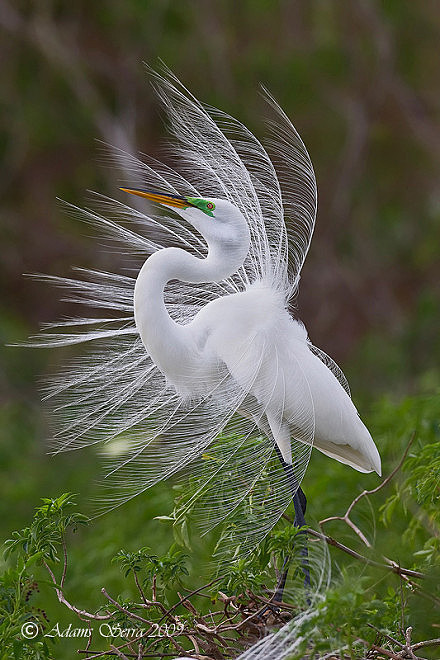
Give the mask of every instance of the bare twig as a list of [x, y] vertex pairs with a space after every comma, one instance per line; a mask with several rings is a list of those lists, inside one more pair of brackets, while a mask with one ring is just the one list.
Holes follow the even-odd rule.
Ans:
[[97, 620], [106, 620], [110, 619], [112, 615], [110, 613], [103, 615], [93, 614], [84, 610], [78, 608], [73, 605], [64, 597], [63, 590], [58, 584], [54, 574], [49, 566], [46, 561], [43, 560], [43, 564], [48, 572], [55, 587], [55, 589], [59, 602], [75, 613], [82, 618]]
[[139, 592], [144, 603], [147, 604], [147, 600], [145, 596], [144, 592], [140, 584], [137, 576], [136, 571], [133, 571], [134, 579]]
[[177, 603], [167, 610], [158, 623], [160, 624], [166, 616], [167, 616], [172, 612], [180, 605], [184, 602], [204, 589], [218, 582], [223, 578], [221, 576], [214, 579], [208, 583], [199, 588], [194, 590], [184, 597], [180, 599]]
[[399, 655], [394, 652], [384, 648], [376, 645], [377, 644], [372, 644], [370, 648], [377, 652], [382, 654], [392, 659], [393, 660], [402, 660], [402, 657], [399, 653]]
[[348, 547], [331, 537], [310, 528], [307, 531], [310, 535], [325, 541], [328, 544], [341, 550], [366, 564], [389, 570], [399, 575], [404, 575], [419, 579], [423, 579], [426, 577], [423, 573], [409, 569], [403, 568], [394, 562], [388, 563], [381, 563], [368, 558]]
[[404, 644], [403, 644], [394, 638], [387, 634], [382, 631], [371, 623], [367, 623], [367, 626], [375, 630], [381, 637], [385, 638], [389, 641], [403, 649], [404, 648]]
[[436, 639], [427, 640], [413, 644], [412, 649], [413, 651], [430, 646], [440, 646], [440, 638], [434, 638]]
[[93, 632], [90, 621], [87, 622], [89, 633], [88, 638], [86, 646], [84, 650], [86, 652], [88, 652], [91, 644], [92, 638], [92, 634]]
[[105, 596], [117, 609], [125, 614], [131, 618], [132, 618], [146, 624], [151, 625], [150, 621], [130, 611], [123, 607], [115, 600], [110, 596], [104, 588], [102, 588], [101, 591]]
[[187, 636], [188, 638], [192, 642], [196, 654], [200, 654], [200, 649], [195, 636], [193, 635], [189, 635]]
[[405, 642], [406, 640], [405, 652], [409, 655], [412, 660], [416, 660], [416, 657], [412, 649], [412, 643], [411, 639], [412, 633], [412, 627], [408, 627], [405, 632]]
[[350, 516], [355, 505], [364, 497], [368, 495], [373, 495], [386, 486], [400, 469], [402, 466], [406, 458], [410, 448], [415, 438], [415, 430], [411, 436], [406, 448], [398, 464], [393, 470], [376, 488], [369, 490], [365, 490], [355, 497], [347, 509], [347, 510], [343, 516], [332, 516], [324, 519], [319, 522], [322, 532], [324, 533], [323, 525], [328, 522], [339, 520], [345, 522], [358, 536], [367, 547], [372, 548], [371, 544], [357, 525], [351, 520]]
[[62, 578], [61, 576], [60, 584], [61, 588], [63, 588], [67, 571], [68, 560], [67, 553], [67, 549], [65, 539], [63, 534], [62, 537], [62, 542], [63, 554], [64, 560]]
[[123, 653], [116, 647], [114, 645], [110, 645], [110, 649], [120, 658], [123, 660], [128, 660], [128, 657]]

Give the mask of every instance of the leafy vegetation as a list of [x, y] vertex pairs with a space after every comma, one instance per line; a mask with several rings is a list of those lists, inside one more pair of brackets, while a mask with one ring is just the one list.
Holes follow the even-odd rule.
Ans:
[[[188, 594], [218, 579], [171, 612], [189, 626], [197, 619], [212, 628], [208, 611], [218, 611], [243, 620], [268, 605], [285, 555], [292, 561], [285, 593], [286, 607], [267, 612], [261, 626], [242, 629], [243, 648], [264, 630], [280, 628], [289, 618], [299, 641], [291, 658], [336, 653], [353, 658], [382, 656], [373, 646], [387, 650], [387, 657], [438, 657], [439, 646], [422, 644], [440, 636], [439, 423], [440, 293], [438, 275], [439, 196], [438, 55], [439, 24], [437, 3], [321, 2], [139, 2], [15, 2], [3, 0], [0, 12], [3, 106], [0, 130], [2, 145], [2, 239], [0, 331], [2, 357], [0, 423], [0, 520], [8, 558], [0, 557], [0, 659], [73, 657], [89, 640], [66, 636], [43, 637], [58, 624], [60, 632], [88, 625], [58, 597], [93, 616], [109, 616], [117, 631], [146, 625], [130, 616], [131, 612], [158, 624], [164, 611], [133, 607], [155, 598], [167, 611]], [[414, 434], [407, 457], [393, 478], [381, 489], [376, 475], [362, 475], [314, 451], [303, 485], [308, 497], [310, 561], [315, 576], [321, 566], [324, 580], [309, 617], [296, 618], [305, 608], [301, 563], [291, 550], [297, 535], [285, 518], [253, 555], [217, 565], [213, 560], [219, 540], [231, 531], [224, 527], [200, 539], [193, 515], [175, 516], [191, 496], [191, 484], [163, 484], [104, 517], [93, 519], [93, 501], [100, 495], [95, 483], [99, 459], [92, 450], [48, 458], [44, 439], [50, 435], [35, 383], [61, 359], [50, 352], [7, 348], [3, 345], [24, 340], [40, 323], [77, 312], [21, 275], [30, 271], [68, 275], [71, 264], [107, 269], [134, 267], [130, 257], [106, 252], [54, 204], [56, 196], [81, 205], [87, 188], [115, 196], [119, 175], [98, 166], [95, 137], [126, 149], [158, 155], [163, 128], [142, 71], [142, 59], [153, 65], [160, 56], [198, 97], [237, 116], [259, 136], [265, 135], [257, 84], [264, 82], [296, 123], [313, 157], [319, 186], [317, 230], [302, 278], [298, 310], [314, 341], [345, 367], [357, 405], [383, 456], [385, 478], [396, 468]], [[99, 636], [99, 622], [89, 617], [101, 648], [122, 638]], [[36, 621], [39, 632], [35, 639], [24, 640], [20, 627]], [[155, 647], [158, 653], [177, 655], [180, 651], [161, 638]], [[69, 560], [62, 591], [64, 546]], [[236, 515], [256, 515], [250, 504]], [[175, 637], [178, 644], [191, 648], [188, 638]], [[423, 576], [399, 573], [399, 567]]]
[[[233, 657], [264, 635], [292, 624], [302, 640], [291, 655], [292, 659], [318, 657], [371, 658], [404, 657], [405, 647], [411, 648], [416, 657], [437, 658], [440, 597], [439, 508], [440, 503], [438, 397], [417, 397], [393, 405], [385, 399], [371, 415], [370, 424], [379, 433], [378, 443], [393, 451], [393, 456], [385, 462], [386, 478], [366, 491], [357, 491], [350, 480], [360, 481], [358, 473], [314, 455], [307, 479], [312, 485], [315, 473], [327, 465], [325, 490], [317, 489], [310, 498], [312, 510], [322, 512], [320, 524], [311, 524], [308, 534], [309, 558], [312, 577], [312, 588], [308, 594], [303, 587], [301, 544], [302, 533], [291, 525], [291, 510], [257, 549], [247, 557], [234, 556], [218, 565], [209, 564], [207, 548], [213, 551], [224, 529], [215, 530], [196, 551], [197, 530], [189, 512], [187, 519], [188, 536], [164, 548], [161, 542], [135, 550], [117, 549], [118, 535], [112, 540], [113, 559], [94, 575], [87, 575], [90, 593], [84, 610], [85, 589], [72, 586], [84, 570], [79, 558], [94, 541], [86, 532], [96, 525], [76, 511], [74, 498], [67, 493], [55, 499], [45, 498], [37, 509], [30, 525], [12, 535], [5, 545], [8, 566], [1, 578], [0, 630], [5, 657], [54, 659], [67, 648], [88, 650], [86, 659], [116, 647], [128, 657], [172, 657], [184, 651], [214, 658]], [[282, 602], [270, 605], [285, 557], [289, 557], [289, 576]], [[173, 513], [151, 522], [160, 539], [161, 530], [168, 530], [166, 537], [172, 540]], [[39, 631], [34, 640], [24, 640], [20, 626], [35, 621]], [[71, 633], [91, 626], [91, 639], [62, 638], [69, 625]], [[114, 579], [114, 563], [120, 565], [122, 581]], [[328, 493], [338, 494], [338, 504], [326, 502]], [[204, 551], [205, 575], [200, 571], [200, 550]], [[112, 574], [111, 584], [102, 586], [110, 570]], [[178, 487], [176, 508], [184, 494]], [[312, 612], [298, 624], [300, 613]], [[71, 616], [64, 625], [63, 609]]]

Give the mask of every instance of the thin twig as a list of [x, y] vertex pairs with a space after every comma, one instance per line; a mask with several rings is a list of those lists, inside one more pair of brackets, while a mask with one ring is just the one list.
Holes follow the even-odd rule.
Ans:
[[88, 652], [89, 649], [92, 641], [92, 636], [93, 632], [90, 621], [87, 622], [88, 625], [89, 633], [86, 647], [83, 651]]
[[67, 555], [67, 549], [65, 539], [63, 534], [62, 536], [62, 546], [63, 550], [64, 562], [62, 577], [61, 576], [60, 585], [63, 589], [67, 571], [68, 558]]
[[189, 638], [192, 643], [194, 647], [195, 651], [196, 654], [200, 654], [200, 649], [195, 636], [193, 635], [188, 635], [187, 637]]
[[123, 607], [115, 600], [110, 596], [104, 588], [102, 588], [101, 591], [105, 596], [117, 609], [125, 614], [131, 618], [135, 619], [149, 625], [151, 625], [150, 621], [130, 611]]
[[82, 610], [69, 603], [65, 597], [64, 598], [63, 590], [58, 584], [54, 574], [49, 566], [45, 560], [43, 560], [43, 564], [48, 572], [51, 578], [54, 585], [55, 585], [55, 589], [59, 602], [64, 605], [69, 609], [74, 612], [79, 616], [87, 619], [100, 620], [106, 620], [110, 619], [112, 615], [110, 613], [103, 615], [93, 614], [85, 610]]
[[[86, 660], [94, 660], [97, 658], [105, 656], [113, 656], [117, 654], [108, 650], [103, 652], [99, 651], [92, 651], [78, 650], [77, 653], [80, 654], [88, 653], [92, 653], [93, 655], [83, 659]], [[175, 658], [175, 653], [158, 653], [153, 654], [143, 653], [141, 658], [153, 658], [157, 660], [157, 658], [168, 657]], [[125, 654], [127, 658], [134, 658], [138, 659], [139, 657], [138, 655], [130, 654]]]
[[410, 448], [415, 438], [415, 430], [411, 436], [406, 448], [398, 464], [393, 470], [376, 488], [369, 490], [365, 490], [355, 497], [347, 509], [343, 516], [331, 516], [324, 519], [319, 522], [322, 532], [324, 533], [323, 525], [331, 521], [335, 521], [339, 520], [345, 522], [357, 535], [367, 547], [372, 548], [371, 544], [357, 525], [351, 520], [350, 515], [356, 504], [364, 497], [368, 495], [373, 495], [386, 486], [400, 469], [402, 466], [406, 458]]
[[412, 643], [411, 639], [413, 627], [408, 627], [405, 632], [405, 636], [406, 644], [405, 648], [406, 654], [410, 656], [413, 660], [417, 660], [415, 655], [412, 649]]
[[123, 660], [128, 660], [128, 657], [123, 653], [116, 647], [114, 645], [110, 645], [110, 649], [115, 652], [116, 655]]
[[398, 655], [392, 651], [376, 645], [377, 644], [372, 644], [370, 648], [377, 652], [382, 654], [385, 655], [393, 660], [402, 660], [402, 656], [400, 654]]
[[367, 623], [367, 626], [373, 629], [382, 637], [395, 644], [401, 648], [403, 649], [405, 648], [404, 644], [403, 644], [394, 638], [387, 634], [382, 631], [371, 623]]
[[135, 583], [141, 596], [141, 597], [145, 604], [147, 604], [147, 600], [145, 596], [144, 592], [138, 580], [137, 574], [136, 571], [133, 571], [133, 572]]
[[165, 614], [161, 618], [158, 623], [160, 624], [166, 616], [167, 616], [172, 612], [180, 605], [184, 602], [204, 589], [211, 586], [222, 579], [222, 576], [221, 576], [214, 579], [208, 583], [199, 588], [194, 590], [184, 597], [180, 599], [177, 603], [167, 610]]
[[343, 551], [366, 564], [378, 567], [378, 568], [387, 569], [399, 575], [404, 575], [420, 579], [427, 578], [423, 573], [409, 569], [403, 568], [394, 562], [388, 563], [383, 563], [372, 560], [346, 546], [333, 538], [308, 527], [308, 534], [325, 541], [326, 543]]
[[412, 650], [414, 651], [419, 649], [422, 648], [430, 646], [440, 646], [440, 638], [434, 638], [436, 639], [427, 640], [413, 644], [412, 646]]

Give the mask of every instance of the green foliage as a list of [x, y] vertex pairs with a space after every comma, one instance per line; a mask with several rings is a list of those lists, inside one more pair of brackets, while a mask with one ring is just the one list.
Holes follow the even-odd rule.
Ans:
[[266, 588], [273, 578], [270, 573], [266, 565], [262, 571], [259, 559], [259, 554], [258, 549], [250, 557], [235, 559], [225, 566], [222, 571], [222, 579], [216, 586], [230, 595], [242, 595], [248, 590], [257, 593]]
[[280, 529], [274, 529], [268, 540], [268, 549], [275, 554], [274, 556], [281, 564], [286, 556], [299, 559], [303, 550], [306, 546], [307, 542], [307, 536], [305, 533], [307, 529], [307, 526], [299, 527], [289, 524]]
[[[408, 494], [414, 498], [418, 504], [427, 508], [435, 521], [440, 522], [440, 509], [438, 505], [440, 498], [440, 439], [437, 442], [420, 447], [419, 451], [411, 454], [406, 462], [405, 471], [408, 475], [405, 484]], [[435, 421], [436, 434], [440, 437], [439, 423]]]
[[[107, 270], [134, 265], [125, 256], [102, 251], [84, 235], [83, 228], [59, 211], [53, 200], [58, 196], [79, 204], [87, 188], [114, 195], [115, 183], [96, 164], [95, 136], [112, 143], [116, 134], [128, 145], [133, 134], [142, 150], [154, 154], [163, 129], [151, 107], [151, 95], [142, 72], [141, 59], [154, 64], [160, 56], [200, 98], [235, 114], [261, 137], [264, 132], [256, 87], [259, 80], [265, 82], [298, 126], [314, 160], [322, 203], [313, 245], [302, 279], [298, 309], [318, 345], [344, 364], [358, 406], [384, 458], [384, 475], [396, 466], [413, 430], [417, 436], [404, 466], [388, 487], [360, 503], [353, 515], [357, 524], [368, 524], [369, 550], [339, 521], [326, 526], [328, 533], [371, 558], [391, 557], [400, 564], [429, 574], [421, 587], [439, 599], [439, 406], [438, 259], [438, 132], [435, 100], [438, 96], [438, 24], [435, 3], [370, 3], [366, 11], [354, 3], [313, 3], [296, 11], [288, 3], [258, 2], [221, 2], [201, 11], [202, 3], [157, 3], [132, 0], [102, 6], [81, 0], [75, 3], [12, 3], [1, 39], [5, 109], [1, 132], [4, 162], [2, 294], [0, 344], [22, 341], [41, 322], [77, 312], [58, 305], [57, 298], [21, 277], [23, 272], [67, 273], [71, 263]], [[0, 518], [10, 554], [0, 569], [0, 658], [50, 657], [50, 650], [42, 639], [26, 642], [19, 634], [20, 625], [31, 618], [44, 625], [43, 610], [51, 621], [71, 621], [45, 580], [41, 560], [58, 564], [64, 531], [69, 551], [69, 596], [93, 612], [103, 603], [100, 588], [104, 584], [126, 604], [137, 597], [129, 572], [145, 577], [162, 561], [163, 576], [173, 570], [195, 588], [203, 583], [219, 537], [229, 536], [227, 525], [199, 541], [193, 515], [168, 515], [173, 502], [169, 485], [161, 485], [82, 530], [84, 520], [68, 521], [69, 509], [46, 500], [34, 521], [18, 533], [11, 530], [25, 526], [41, 493], [79, 491], [81, 509], [95, 498], [96, 457], [92, 450], [48, 458], [42, 439], [48, 435], [34, 382], [59, 359], [50, 352], [9, 349], [2, 349], [3, 383], [8, 383], [0, 414], [0, 461], [3, 471], [0, 487]], [[420, 637], [438, 636], [434, 612], [439, 605], [393, 575], [365, 566], [334, 548], [332, 552], [333, 584], [322, 604], [319, 621], [304, 622], [304, 639], [343, 647], [352, 643], [357, 625], [369, 640], [365, 617], [400, 636], [400, 626], [412, 624]], [[362, 475], [315, 452], [303, 484], [308, 495], [308, 521], [342, 513], [358, 492], [378, 485], [376, 475]], [[230, 559], [222, 587], [230, 592], [274, 586], [272, 554], [279, 560], [292, 549], [293, 533], [282, 523], [247, 560]], [[188, 577], [168, 555], [170, 535], [187, 556]], [[111, 559], [118, 549], [128, 547], [123, 572], [115, 571]], [[249, 500], [237, 513], [256, 523], [259, 513]], [[154, 537], [153, 563], [137, 549]], [[74, 657], [76, 646], [65, 639], [58, 657]], [[192, 494], [190, 485], [175, 504], [180, 509]], [[419, 391], [432, 393], [430, 398], [406, 395]], [[73, 537], [68, 530], [79, 524], [81, 528]], [[403, 625], [395, 613], [403, 606]]]
[[169, 585], [181, 584], [182, 575], [189, 575], [188, 570], [185, 564], [187, 555], [173, 545], [166, 555], [158, 558], [155, 568], [155, 573], [162, 582], [163, 588], [165, 588]]
[[403, 512], [407, 521], [407, 526], [402, 535], [402, 539], [405, 545], [420, 548], [413, 553], [417, 563], [426, 571], [433, 571], [440, 563], [440, 430], [438, 413], [439, 405], [438, 396], [406, 400], [400, 407], [405, 424], [411, 419], [414, 430], [415, 440], [402, 467], [402, 476], [394, 485], [393, 491], [387, 498], [380, 508], [381, 521], [389, 527], [394, 525]]
[[124, 576], [127, 577], [131, 572], [136, 573], [140, 572], [144, 568], [150, 577], [154, 571], [154, 568], [157, 563], [157, 556], [149, 553], [150, 548], [144, 547], [135, 552], [131, 553], [121, 549], [112, 560], [114, 562], [118, 562], [122, 570], [125, 571]]
[[[8, 563], [0, 579], [0, 639], [7, 652], [22, 657], [52, 658], [52, 641], [73, 652], [78, 648], [78, 641], [42, 638], [41, 632], [59, 620], [61, 627], [72, 622], [72, 616], [59, 604], [42, 562], [56, 566], [63, 560], [62, 548], [64, 539], [69, 553], [68, 589], [70, 600], [93, 611], [104, 606], [99, 592], [103, 583], [124, 612], [110, 602], [103, 608], [111, 613], [115, 644], [119, 641], [118, 630], [143, 627], [141, 622], [128, 616], [139, 601], [139, 586], [146, 595], [154, 587], [157, 597], [168, 607], [178, 600], [177, 592], [185, 585], [189, 591], [218, 576], [210, 588], [214, 601], [222, 593], [235, 600], [236, 606], [248, 607], [251, 593], [269, 597], [276, 583], [275, 566], [279, 569], [288, 556], [290, 569], [284, 597], [300, 611], [305, 607], [301, 551], [304, 535], [284, 518], [252, 553], [243, 558], [237, 546], [228, 557], [209, 565], [219, 539], [230, 536], [235, 517], [197, 543], [197, 512], [190, 506], [198, 482], [189, 476], [185, 486], [176, 486], [174, 506], [163, 494], [167, 487], [160, 487], [148, 498], [148, 522], [141, 497], [119, 515], [118, 510], [82, 531], [88, 519], [76, 510], [74, 497], [69, 494], [41, 501], [30, 525], [10, 534], [5, 546]], [[322, 589], [314, 600], [316, 615], [305, 619], [301, 626], [302, 643], [298, 650], [298, 659], [312, 647], [322, 654], [338, 647], [357, 659], [368, 645], [381, 638], [379, 632], [403, 640], [401, 629], [412, 624], [418, 639], [436, 636], [434, 611], [440, 601], [439, 548], [439, 400], [437, 396], [408, 397], [397, 403], [385, 398], [376, 404], [367, 421], [384, 458], [384, 474], [388, 475], [397, 464], [413, 432], [416, 436], [404, 464], [387, 487], [360, 501], [353, 511], [353, 520], [364, 530], [374, 547], [368, 550], [342, 522], [333, 522], [324, 531], [366, 557], [385, 564], [383, 569], [366, 565], [335, 548], [331, 550], [333, 569], [330, 590]], [[308, 498], [308, 521], [316, 515], [342, 515], [353, 498], [364, 488], [375, 488], [379, 480], [373, 475], [361, 475], [316, 453], [312, 458], [304, 485]], [[428, 574], [428, 579], [402, 583], [396, 574], [386, 569], [384, 555], [402, 566]], [[153, 547], [126, 547], [126, 539], [138, 536], [139, 519], [156, 541]], [[259, 516], [251, 497], [235, 510], [234, 516], [257, 521]], [[41, 633], [33, 640], [25, 640], [20, 633], [22, 624], [35, 620]], [[202, 616], [211, 603], [196, 596], [194, 601]], [[194, 622], [194, 614], [183, 613], [181, 605], [179, 616], [189, 628]], [[120, 581], [112, 568], [113, 555], [122, 570]], [[159, 638], [155, 649], [168, 652], [167, 642]], [[150, 620], [158, 622], [163, 613], [157, 612]], [[435, 657], [428, 648], [424, 657]], [[109, 525], [112, 515], [119, 523]], [[309, 539], [309, 551], [316, 542]], [[286, 512], [293, 519], [293, 509]]]
[[65, 511], [76, 505], [71, 493], [66, 493], [55, 499], [42, 498], [43, 505], [36, 508], [36, 512], [31, 526], [18, 531], [14, 531], [11, 539], [6, 540], [5, 545], [6, 549], [5, 553], [6, 557], [13, 552], [17, 552], [25, 558], [28, 563], [43, 560], [59, 561], [58, 551], [64, 540], [67, 529], [77, 530], [78, 525], [84, 525], [88, 523], [88, 519], [85, 515], [75, 512]]
[[[401, 451], [410, 434], [415, 431], [416, 438], [404, 463], [388, 487], [370, 496], [368, 509], [381, 526], [377, 529], [375, 545], [370, 551], [354, 535], [342, 541], [365, 557], [383, 564], [383, 568], [366, 564], [337, 549], [333, 549], [333, 575], [330, 589], [321, 588], [314, 596], [313, 609], [299, 624], [298, 634], [302, 640], [292, 658], [301, 659], [312, 649], [320, 655], [339, 650], [354, 659], [361, 658], [372, 643], [381, 643], [389, 636], [404, 641], [403, 631], [412, 624], [419, 635], [430, 636], [433, 619], [425, 604], [439, 601], [437, 566], [439, 562], [438, 523], [438, 447], [437, 400], [430, 397], [406, 399], [396, 406], [384, 401], [376, 409], [372, 423], [379, 446], [394, 447], [393, 460], [385, 463], [385, 473], [390, 472], [397, 459], [396, 438], [400, 439]], [[61, 548], [70, 530], [85, 525], [87, 518], [73, 509], [75, 501], [69, 493], [55, 499], [43, 499], [30, 525], [12, 535], [5, 545], [7, 556], [17, 555], [17, 563], [3, 573], [0, 586], [1, 608], [0, 628], [2, 642], [7, 649], [19, 649], [20, 657], [48, 659], [52, 657], [47, 641], [39, 635], [35, 640], [27, 641], [19, 633], [24, 621], [36, 621], [42, 631], [47, 624], [45, 608], [31, 604], [41, 597], [36, 588], [45, 584], [45, 580], [32, 574], [42, 562], [59, 562]], [[146, 546], [136, 550], [119, 550], [112, 560], [120, 565], [125, 579], [133, 576], [134, 594], [128, 595], [124, 586], [105, 609], [111, 613], [110, 628], [115, 634], [109, 639], [117, 643], [122, 630], [143, 631], [142, 621], [130, 617], [140, 596], [153, 590], [153, 602], [158, 597], [170, 608], [184, 577], [188, 590], [193, 589], [197, 570], [193, 550], [188, 550], [189, 536], [196, 534], [191, 508], [186, 506], [193, 494], [194, 485], [189, 478], [187, 488], [178, 487], [172, 514], [156, 516], [155, 527], [159, 530], [183, 524], [179, 512], [184, 511], [188, 537], [178, 534], [180, 541], [164, 551]], [[236, 607], [248, 607], [255, 594], [270, 595], [276, 583], [275, 566], [279, 569], [287, 558], [290, 569], [284, 599], [294, 598], [295, 588], [302, 590], [302, 551], [306, 537], [302, 528], [296, 528], [286, 519], [282, 519], [262, 543], [246, 557], [240, 556], [240, 547], [216, 567], [218, 579], [211, 584], [212, 597], [235, 599]], [[354, 474], [335, 462], [329, 462], [324, 491], [313, 504], [321, 509], [329, 492], [337, 492], [341, 501], [331, 503], [331, 514], [340, 515], [344, 513], [343, 491], [348, 504], [358, 493], [349, 478]], [[430, 580], [402, 580], [388, 568], [383, 555], [415, 571], [429, 572]], [[213, 548], [220, 535], [230, 533], [229, 521], [211, 538], [205, 537], [208, 546]], [[178, 619], [190, 628], [194, 624], [194, 615], [181, 612]], [[355, 524], [363, 525], [366, 519], [355, 510], [362, 507], [362, 499], [352, 513]], [[169, 640], [157, 639], [156, 652], [169, 652]], [[235, 515], [248, 515], [252, 510], [252, 502], [244, 502]], [[302, 599], [292, 601], [298, 613], [305, 609], [306, 605], [303, 591]], [[199, 603], [201, 617], [210, 603], [202, 599]], [[162, 609], [150, 620], [159, 622], [164, 613]], [[317, 459], [312, 464], [311, 472], [320, 467]], [[334, 529], [331, 534], [338, 539], [338, 530]], [[98, 575], [96, 582], [103, 583]]]
[[[4, 572], [0, 577], [0, 638], [1, 644], [0, 659], [5, 660], [25, 658], [31, 660], [50, 660], [53, 656], [46, 640], [40, 635], [47, 623], [47, 616], [44, 610], [33, 606], [32, 602], [34, 593], [39, 591], [38, 586], [29, 570], [29, 566], [20, 561], [15, 567]], [[38, 627], [39, 633], [35, 639], [27, 640], [23, 635], [23, 627], [29, 625]]]
[[399, 630], [401, 611], [399, 597], [391, 588], [384, 596], [378, 597], [374, 592], [370, 594], [368, 577], [360, 577], [344, 571], [336, 582], [325, 593], [316, 607], [314, 617], [304, 620], [298, 631], [298, 636], [302, 636], [302, 642], [297, 651], [292, 655], [291, 660], [302, 660], [307, 650], [310, 654], [312, 649], [319, 656], [324, 655], [331, 650], [337, 655], [344, 653], [354, 660], [358, 658], [365, 658], [366, 649], [377, 640], [379, 631], [384, 634], [396, 635], [396, 630]]
[[154, 576], [159, 587], [164, 590], [175, 585], [180, 586], [183, 575], [190, 575], [185, 564], [188, 555], [184, 554], [176, 545], [172, 545], [166, 554], [160, 557], [150, 554], [150, 548], [146, 547], [142, 548], [136, 552], [131, 553], [121, 549], [114, 558], [113, 561], [119, 563], [126, 577], [131, 573], [139, 574], [142, 570], [144, 584], [150, 584]]
[[[59, 562], [59, 551], [65, 540], [66, 532], [70, 529], [74, 530], [79, 526], [87, 523], [87, 517], [77, 512], [70, 511], [75, 504], [72, 494], [66, 493], [55, 499], [43, 498], [43, 504], [37, 508], [31, 525], [19, 531], [13, 532], [12, 537], [6, 541], [4, 555], [8, 557], [13, 554], [17, 555], [16, 563], [0, 577], [0, 622], [1, 658], [27, 658], [31, 660], [49, 660], [52, 656], [47, 641], [42, 635], [47, 626], [48, 618], [45, 610], [32, 604], [34, 595], [39, 593], [39, 587], [48, 580], [35, 579], [33, 572], [41, 562]], [[36, 634], [33, 639], [27, 639], [23, 631], [27, 627]]]

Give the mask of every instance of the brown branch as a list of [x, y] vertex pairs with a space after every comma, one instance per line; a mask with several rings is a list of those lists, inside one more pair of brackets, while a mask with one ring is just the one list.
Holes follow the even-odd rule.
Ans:
[[200, 649], [195, 636], [193, 635], [187, 635], [188, 639], [192, 642], [196, 654], [200, 654]]
[[413, 652], [412, 647], [412, 643], [411, 639], [413, 627], [408, 627], [405, 632], [405, 639], [406, 643], [405, 650], [407, 655], [409, 655], [412, 660], [417, 660], [415, 655]]
[[55, 589], [59, 602], [64, 605], [69, 609], [74, 612], [81, 618], [83, 617], [87, 619], [100, 620], [106, 620], [110, 619], [112, 615], [109, 613], [104, 615], [92, 614], [85, 610], [81, 610], [70, 603], [65, 597], [63, 593], [63, 590], [58, 584], [54, 574], [49, 566], [45, 560], [43, 560], [43, 564], [48, 572], [55, 587]]
[[419, 649], [422, 648], [430, 646], [440, 646], [440, 638], [434, 638], [436, 639], [427, 640], [413, 644], [412, 646], [412, 650], [414, 651]]
[[[123, 660], [128, 660], [128, 657], [123, 653], [116, 647], [114, 645], [110, 645], [110, 648], [115, 654], [116, 655]], [[132, 655], [131, 657], [133, 657]]]
[[377, 562], [364, 556], [348, 547], [331, 537], [310, 528], [308, 528], [307, 533], [326, 542], [326, 543], [343, 551], [353, 557], [369, 565], [375, 566], [379, 568], [386, 569], [399, 575], [404, 575], [420, 579], [427, 578], [423, 573], [409, 569], [403, 568], [394, 562], [386, 563]]
[[399, 652], [397, 653], [374, 644], [370, 645], [364, 640], [359, 638], [359, 641], [372, 650], [385, 655], [395, 660], [402, 660], [408, 656], [413, 660], [425, 660], [414, 654], [414, 651], [431, 646], [440, 646], [440, 638], [437, 638], [416, 643], [411, 642], [412, 631], [413, 631], [412, 627], [408, 627], [404, 633], [406, 644], [403, 644], [394, 638], [385, 633], [372, 624], [367, 622], [368, 626], [376, 631], [379, 635], [400, 648]]
[[[137, 658], [135, 659], [144, 658], [153, 658], [157, 660], [157, 658], [168, 657], [175, 658], [175, 653], [158, 653], [150, 654], [143, 653], [141, 656], [129, 653], [124, 655], [128, 658]], [[99, 651], [92, 651], [78, 650], [77, 653], [80, 654], [88, 653], [92, 653], [93, 655], [83, 659], [86, 660], [95, 660], [95, 658], [106, 656], [116, 656], [117, 654], [108, 650], [103, 652]]]
[[151, 626], [151, 622], [144, 618], [130, 611], [123, 607], [106, 592], [105, 588], [102, 588], [101, 591], [105, 596], [117, 609], [125, 614], [129, 617], [142, 622]]
[[385, 655], [393, 660], [402, 660], [402, 655], [398, 655], [392, 651], [385, 649], [382, 647], [375, 645], [377, 644], [372, 644], [370, 648], [377, 652], [382, 654]]
[[403, 644], [394, 638], [387, 634], [382, 631], [374, 625], [370, 623], [367, 623], [367, 626], [375, 630], [381, 637], [385, 638], [392, 643], [396, 644], [398, 646], [403, 649], [404, 648], [404, 644]]
[[63, 589], [67, 571], [68, 558], [67, 555], [67, 549], [65, 539], [63, 534], [62, 536], [62, 544], [64, 560], [63, 571], [60, 583], [61, 589], [62, 587]]
[[137, 574], [136, 571], [133, 571], [134, 579], [139, 592], [144, 603], [147, 604], [147, 600], [145, 596], [144, 592], [138, 580]]
[[364, 497], [368, 495], [373, 495], [386, 486], [400, 469], [402, 466], [406, 458], [410, 448], [415, 438], [415, 430], [411, 436], [406, 448], [398, 464], [393, 470], [376, 488], [369, 490], [365, 490], [355, 497], [347, 509], [345, 514], [342, 516], [332, 516], [324, 519], [319, 522], [322, 532], [324, 533], [323, 525], [328, 522], [339, 520], [345, 522], [357, 535], [368, 548], [372, 547], [369, 541], [357, 525], [351, 520], [350, 515], [356, 504]]
[[[400, 573], [401, 581], [405, 581], [410, 587], [413, 591], [418, 593], [418, 595], [424, 598], [429, 600], [434, 603], [438, 606], [440, 606], [440, 599], [428, 592], [422, 589], [419, 584], [415, 582], [406, 575], [404, 573]], [[389, 564], [393, 566], [399, 566], [395, 561], [389, 560], [385, 557]]]
[[180, 605], [184, 602], [204, 589], [214, 584], [222, 579], [222, 576], [221, 576], [214, 579], [208, 583], [199, 588], [192, 591], [186, 596], [180, 599], [177, 603], [167, 610], [161, 618], [158, 623], [160, 624], [166, 616], [167, 616], [172, 612]]
[[88, 629], [89, 629], [89, 633], [86, 646], [84, 650], [80, 652], [89, 652], [90, 646], [91, 646], [93, 631], [90, 621], [87, 621]]

